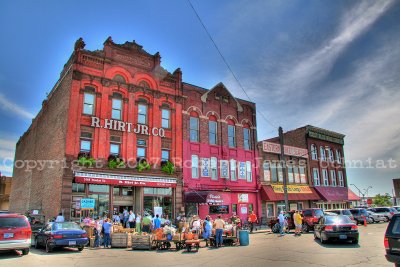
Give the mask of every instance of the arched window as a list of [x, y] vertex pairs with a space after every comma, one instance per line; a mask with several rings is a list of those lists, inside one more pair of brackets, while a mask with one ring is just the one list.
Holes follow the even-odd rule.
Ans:
[[316, 145], [312, 144], [311, 147], [311, 152], [312, 160], [318, 160], [317, 148]]
[[332, 149], [330, 148], [328, 149], [329, 157], [329, 161], [334, 162], [334, 154]]
[[250, 150], [251, 146], [250, 128], [248, 124], [244, 124], [243, 127], [243, 139], [244, 143], [243, 146], [245, 150]]
[[190, 141], [193, 142], [199, 142], [199, 118], [197, 113], [195, 112], [191, 112], [190, 117]]
[[325, 148], [322, 146], [320, 146], [320, 158], [322, 161], [326, 161], [326, 157]]
[[228, 120], [228, 143], [229, 147], [236, 147], [235, 128], [235, 124], [234, 121], [230, 120]]
[[111, 115], [112, 119], [122, 120], [122, 105], [123, 107], [122, 99], [122, 95], [117, 93], [114, 93], [112, 97], [112, 113]]
[[138, 124], [147, 124], [148, 116], [148, 105], [146, 100], [144, 99], [139, 99], [138, 108], [138, 117], [137, 122], [138, 120]]
[[94, 115], [95, 107], [95, 89], [92, 87], [85, 87], [84, 91], [83, 104], [83, 114], [90, 115]]
[[217, 143], [217, 118], [214, 116], [210, 116], [209, 119], [209, 144], [214, 145], [218, 144]]
[[119, 83], [123, 83], [126, 84], [126, 80], [125, 79], [122, 75], [118, 74], [116, 74], [113, 79], [115, 81]]
[[148, 82], [144, 81], [140, 81], [139, 84], [140, 87], [146, 88], [150, 88], [150, 86]]
[[336, 158], [338, 163], [342, 163], [342, 156], [340, 151], [338, 150], [336, 150]]

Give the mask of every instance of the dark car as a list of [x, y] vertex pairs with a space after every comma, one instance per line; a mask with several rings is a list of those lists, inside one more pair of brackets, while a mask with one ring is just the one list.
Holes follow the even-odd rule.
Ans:
[[338, 215], [336, 216], [326, 216], [320, 219], [320, 221], [315, 225], [314, 232], [314, 238], [319, 239], [322, 244], [328, 241], [335, 240], [345, 240], [350, 241], [354, 244], [358, 244], [359, 236], [358, 227], [348, 216], [344, 215]]
[[23, 255], [27, 255], [30, 251], [31, 239], [31, 230], [29, 222], [27, 218], [23, 215], [15, 214], [10, 214], [6, 213], [4, 214], [0, 214], [0, 250], [21, 250]]
[[366, 221], [369, 216], [369, 215], [366, 209], [362, 208], [356, 208], [354, 209], [350, 209], [350, 211], [353, 215], [355, 221], [357, 225], [360, 224], [364, 224], [364, 217]]
[[302, 211], [303, 223], [303, 231], [305, 232], [309, 232], [310, 230], [314, 230], [315, 223], [316, 225], [320, 219], [320, 218], [324, 216], [324, 211], [323, 213], [322, 209], [316, 208], [311, 208], [309, 209], [305, 209]]
[[395, 263], [395, 266], [400, 266], [400, 214], [395, 214], [392, 218], [392, 219], [389, 223], [386, 231], [384, 241], [384, 245], [386, 252], [386, 259], [390, 262]]
[[[288, 232], [292, 229], [295, 229], [293, 218], [294, 211], [290, 211], [286, 213], [285, 214], [285, 215], [287, 222], [286, 232]], [[279, 233], [280, 231], [280, 227], [279, 220], [276, 216], [269, 221], [269, 226], [271, 229], [273, 233]]]
[[40, 230], [36, 235], [35, 233], [34, 244], [35, 248], [42, 246], [46, 248], [46, 252], [51, 252], [54, 248], [59, 247], [76, 247], [81, 252], [86, 244], [87, 245], [89, 240], [87, 234], [77, 223], [73, 222], [63, 222], [61, 223], [56, 222], [52, 223], [48, 223], [45, 228]]

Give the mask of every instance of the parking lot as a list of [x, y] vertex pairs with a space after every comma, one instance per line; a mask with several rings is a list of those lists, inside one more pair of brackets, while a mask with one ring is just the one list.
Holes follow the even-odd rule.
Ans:
[[383, 244], [383, 237], [388, 223], [370, 224], [366, 227], [360, 225], [360, 243], [356, 245], [341, 243], [321, 244], [313, 239], [313, 233], [304, 234], [300, 237], [296, 237], [291, 234], [281, 237], [275, 234], [267, 233], [258, 233], [250, 235], [250, 245], [243, 247], [201, 248], [198, 253], [188, 253], [181, 251], [134, 251], [127, 249], [85, 249], [81, 253], [76, 250], [64, 249], [54, 251], [50, 254], [46, 254], [44, 250], [37, 250], [32, 247], [30, 255], [20, 257], [16, 252], [0, 252], [0, 266], [22, 266], [37, 267], [50, 266], [65, 267], [75, 266], [79, 267], [102, 266], [123, 266], [127, 265], [144, 266], [222, 266], [245, 266], [249, 267], [260, 266], [394, 266], [387, 262], [384, 256], [385, 252]]

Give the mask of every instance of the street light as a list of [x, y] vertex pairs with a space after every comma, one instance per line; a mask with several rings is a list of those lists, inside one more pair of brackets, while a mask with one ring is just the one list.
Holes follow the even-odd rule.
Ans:
[[362, 194], [362, 202], [365, 203], [365, 196], [368, 192], [369, 189], [373, 187], [372, 186], [368, 186], [368, 188], [366, 189], [364, 189], [364, 193], [354, 184], [349, 184], [355, 187], [358, 191], [359, 192], [359, 196], [360, 198]]

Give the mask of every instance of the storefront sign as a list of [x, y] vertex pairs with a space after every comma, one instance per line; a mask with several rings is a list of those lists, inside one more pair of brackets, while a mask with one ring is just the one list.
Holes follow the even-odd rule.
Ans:
[[223, 205], [230, 204], [230, 194], [226, 193], [214, 192], [207, 194], [206, 203], [207, 203], [215, 205]]
[[81, 199], [80, 203], [80, 207], [82, 210], [87, 209], [94, 209], [95, 207], [95, 199], [86, 198], [82, 198], [84, 199]]
[[249, 196], [250, 195], [246, 194], [239, 193], [238, 196], [238, 203], [248, 203], [249, 201]]
[[239, 162], [239, 179], [246, 179], [246, 163], [244, 162]]
[[105, 119], [103, 120], [97, 117], [91, 117], [91, 126], [97, 128], [101, 128], [125, 132], [132, 132], [136, 134], [149, 135], [164, 137], [165, 137], [165, 131], [163, 128], [159, 128], [155, 127], [149, 128], [149, 126], [141, 124], [136, 124], [136, 125], [132, 123], [120, 121], [121, 120]]
[[[287, 185], [287, 192], [290, 193], [297, 193], [312, 194], [312, 192], [309, 186], [291, 185]], [[271, 185], [275, 193], [284, 193], [283, 185]]]
[[208, 158], [202, 158], [201, 161], [201, 176], [204, 177], [210, 177], [210, 159]]
[[289, 206], [289, 210], [297, 210], [297, 203], [290, 203]]
[[220, 160], [220, 174], [221, 178], [225, 178], [229, 179], [229, 164], [228, 160]]
[[113, 185], [130, 186], [158, 187], [162, 187], [167, 188], [171, 187], [176, 188], [176, 179], [170, 178], [166, 178], [136, 176], [121, 175], [101, 173], [77, 172], [75, 172], [75, 182], [78, 183], [101, 184]]
[[337, 138], [333, 137], [323, 134], [310, 131], [308, 133], [309, 137], [321, 140], [326, 141], [343, 145], [344, 143], [344, 142], [343, 138]]
[[[306, 149], [296, 147], [288, 146], [285, 145], [284, 148], [284, 154], [288, 156], [300, 157], [307, 158], [308, 156], [308, 150]], [[280, 154], [281, 152], [281, 148], [280, 144], [273, 143], [269, 142], [263, 141], [263, 151], [267, 153], [271, 153]]]

